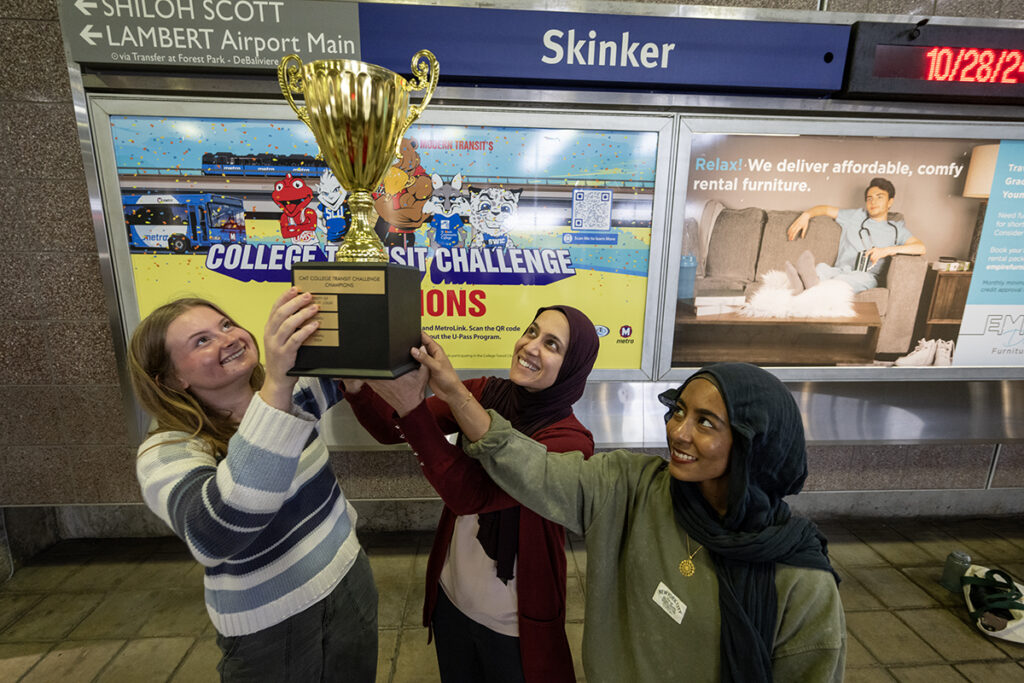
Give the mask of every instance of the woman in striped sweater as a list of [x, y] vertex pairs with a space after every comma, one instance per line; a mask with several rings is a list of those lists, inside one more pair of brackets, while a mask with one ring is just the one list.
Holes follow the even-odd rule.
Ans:
[[298, 348], [317, 328], [312, 297], [292, 287], [275, 302], [264, 331], [266, 366], [260, 365], [257, 341], [213, 303], [200, 299], [180, 299], [156, 309], [137, 328], [130, 343], [129, 362], [133, 386], [142, 405], [156, 420], [148, 439], [139, 447], [137, 474], [146, 504], [186, 542], [192, 554], [205, 568], [205, 600], [223, 655], [218, 667], [223, 681], [294, 681], [374, 681], [377, 655], [377, 594], [368, 560], [355, 535], [356, 514], [337, 483], [318, 424], [325, 411], [342, 398], [334, 381], [288, 377]]

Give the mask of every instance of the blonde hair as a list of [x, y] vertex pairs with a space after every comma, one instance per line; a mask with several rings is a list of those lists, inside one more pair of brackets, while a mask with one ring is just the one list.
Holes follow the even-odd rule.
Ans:
[[[182, 439], [199, 438], [205, 442], [215, 457], [220, 458], [226, 455], [228, 441], [237, 429], [237, 422], [228, 415], [208, 407], [188, 390], [179, 390], [169, 383], [175, 372], [166, 343], [167, 329], [173, 321], [192, 308], [207, 307], [222, 315], [237, 326], [233, 319], [217, 305], [205, 299], [190, 297], [175, 300], [154, 310], [141, 322], [132, 335], [128, 348], [129, 373], [134, 392], [144, 410], [155, 419], [157, 424], [150, 434], [172, 431], [186, 432], [189, 436]], [[266, 374], [262, 364], [257, 364], [248, 381], [254, 391], [259, 391]], [[260, 353], [254, 336], [255, 352]]]

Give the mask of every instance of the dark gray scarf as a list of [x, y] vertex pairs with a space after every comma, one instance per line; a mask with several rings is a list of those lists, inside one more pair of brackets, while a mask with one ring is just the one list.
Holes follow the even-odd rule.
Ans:
[[827, 541], [809, 519], [793, 517], [782, 497], [800, 492], [807, 475], [806, 452], [801, 415], [789, 391], [776, 377], [758, 367], [743, 363], [722, 363], [704, 367], [679, 388], [662, 393], [658, 399], [670, 408], [666, 416], [666, 423], [675, 409], [677, 398], [687, 384], [697, 378], [709, 379], [717, 386], [724, 399], [733, 435], [728, 472], [728, 502], [725, 517], [720, 517], [702, 495], [697, 484], [672, 479], [671, 494], [676, 519], [685, 532], [709, 551], [717, 573], [721, 616], [721, 665], [723, 682], [750, 683], [773, 680], [771, 663], [777, 608], [774, 566], [778, 563], [833, 572], [827, 556]]

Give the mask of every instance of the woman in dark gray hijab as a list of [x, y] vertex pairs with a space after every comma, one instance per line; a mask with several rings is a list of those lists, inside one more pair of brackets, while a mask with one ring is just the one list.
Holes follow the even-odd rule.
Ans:
[[721, 622], [722, 681], [770, 681], [778, 599], [775, 581], [776, 564], [822, 570], [837, 578], [828, 561], [825, 539], [810, 520], [792, 516], [782, 497], [800, 492], [807, 475], [806, 452], [801, 416], [789, 391], [773, 376], [756, 366], [740, 363], [723, 363], [703, 368], [678, 389], [662, 393], [658, 399], [669, 408], [665, 416], [670, 446], [673, 442], [673, 420], [685, 419], [686, 406], [679, 403], [694, 380], [704, 380], [721, 396], [732, 431], [723, 501], [713, 503], [704, 493], [703, 483], [690, 481], [673, 473], [670, 490], [676, 521], [692, 539], [708, 549], [717, 574]]
[[[495, 482], [534, 511], [587, 537], [587, 599], [582, 660], [588, 681], [842, 681], [845, 657], [845, 622], [835, 576], [828, 561], [825, 541], [811, 521], [793, 516], [783, 498], [801, 490], [807, 471], [802, 420], [792, 395], [776, 377], [754, 365], [726, 363], [704, 367], [679, 388], [663, 393], [669, 460], [620, 450], [583, 459], [579, 453], [551, 454], [492, 411], [460, 415], [466, 453], [478, 459]], [[429, 347], [416, 355], [436, 378], [451, 374], [444, 352]]]

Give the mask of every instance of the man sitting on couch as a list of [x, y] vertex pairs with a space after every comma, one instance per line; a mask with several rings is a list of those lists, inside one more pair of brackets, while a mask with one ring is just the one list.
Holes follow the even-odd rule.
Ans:
[[895, 196], [895, 188], [889, 180], [882, 178], [873, 178], [865, 191], [865, 208], [841, 209], [828, 205], [818, 205], [802, 213], [788, 228], [787, 235], [790, 241], [805, 236], [811, 218], [825, 214], [835, 220], [842, 230], [837, 258], [834, 267], [822, 262], [815, 265], [813, 253], [805, 250], [797, 260], [796, 266], [787, 261], [785, 267], [794, 291], [798, 292], [810, 287], [825, 279], [838, 279], [850, 285], [855, 293], [876, 287], [887, 257], [897, 254], [922, 255], [926, 250], [925, 245], [908, 231], [903, 220], [892, 221], [887, 217]]

